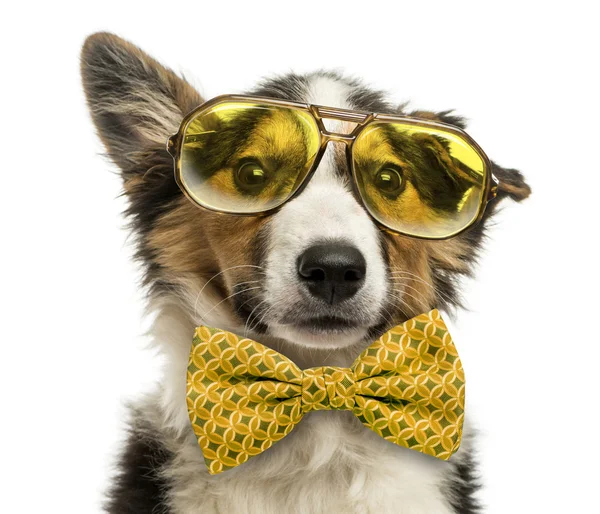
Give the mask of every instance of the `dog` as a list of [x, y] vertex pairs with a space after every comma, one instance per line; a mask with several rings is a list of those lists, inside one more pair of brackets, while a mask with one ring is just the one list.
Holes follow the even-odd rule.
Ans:
[[[109, 33], [96, 33], [85, 41], [81, 57], [82, 81], [93, 122], [111, 160], [120, 169], [128, 202], [127, 215], [136, 243], [136, 257], [143, 266], [149, 310], [155, 314], [151, 340], [166, 359], [158, 387], [132, 406], [128, 437], [104, 507], [110, 513], [263, 513], [377, 513], [470, 514], [480, 510], [475, 494], [479, 486], [471, 431], [467, 425], [460, 450], [447, 462], [391, 444], [366, 428], [349, 411], [311, 411], [291, 434], [264, 453], [225, 473], [209, 476], [189, 421], [186, 403], [186, 370], [194, 327], [203, 324], [242, 333], [286, 355], [303, 368], [326, 365], [348, 367], [364, 347], [390, 327], [435, 307], [450, 311], [460, 306], [459, 277], [471, 274], [485, 237], [486, 226], [502, 199], [524, 200], [531, 192], [521, 173], [492, 163], [492, 171], [499, 183], [496, 196], [489, 204], [481, 221], [452, 239], [424, 240], [390, 233], [377, 227], [351, 191], [345, 162], [330, 147], [303, 192], [269, 216], [233, 216], [199, 208], [183, 195], [174, 178], [173, 161], [166, 148], [167, 137], [176, 132], [184, 116], [205, 101], [188, 82], [127, 41]], [[411, 111], [390, 104], [383, 93], [335, 72], [319, 71], [305, 75], [289, 74], [262, 81], [251, 95], [371, 112], [394, 113], [465, 127], [464, 119], [450, 112]], [[302, 291], [303, 283], [295, 267], [302, 252], [324, 240], [334, 250], [339, 241], [363, 258], [367, 270], [362, 288], [352, 298], [352, 313], [340, 320], [340, 306], [322, 301], [316, 308]]]

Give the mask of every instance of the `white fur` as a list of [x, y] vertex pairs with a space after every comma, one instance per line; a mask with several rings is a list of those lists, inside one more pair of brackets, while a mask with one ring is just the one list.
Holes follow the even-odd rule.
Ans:
[[[448, 514], [453, 512], [444, 493], [444, 483], [462, 457], [464, 447], [448, 462], [395, 446], [366, 428], [348, 411], [310, 412], [288, 437], [243, 465], [216, 476], [207, 474], [201, 451], [191, 430], [185, 399], [185, 375], [194, 327], [198, 320], [197, 312], [211, 312], [205, 323], [234, 330], [227, 318], [209, 295], [209, 288], [197, 298], [201, 284], [181, 284], [188, 293], [152, 305], [157, 314], [152, 337], [165, 358], [165, 373], [157, 394], [161, 411], [155, 411], [156, 402], [148, 402], [147, 416], [162, 435], [163, 442], [175, 455], [175, 462], [164, 471], [172, 486], [169, 495], [170, 508], [177, 513], [311, 514], [315, 513]], [[330, 149], [306, 190], [274, 216], [271, 227], [271, 241], [266, 264], [266, 284], [273, 322], [270, 327], [276, 337], [259, 340], [285, 353], [303, 367], [319, 365], [349, 365], [358, 353], [357, 343], [366, 333], [358, 329], [350, 339], [318, 339], [277, 324], [278, 317], [299, 298], [294, 265], [297, 255], [315, 240], [325, 237], [342, 238], [356, 245], [363, 253], [367, 262], [367, 279], [353, 306], [362, 316], [365, 326], [374, 320], [387, 293], [384, 264], [377, 245], [377, 229], [333, 170]], [[345, 107], [347, 94], [343, 84], [321, 77], [312, 82], [309, 101], [317, 104]], [[317, 344], [343, 348], [325, 351], [312, 348]]]

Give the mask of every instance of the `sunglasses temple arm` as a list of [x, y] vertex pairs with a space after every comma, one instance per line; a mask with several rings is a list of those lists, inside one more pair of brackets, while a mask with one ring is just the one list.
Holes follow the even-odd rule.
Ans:
[[490, 173], [491, 185], [489, 192], [487, 201], [489, 202], [497, 196], [499, 182], [496, 176], [492, 173]]

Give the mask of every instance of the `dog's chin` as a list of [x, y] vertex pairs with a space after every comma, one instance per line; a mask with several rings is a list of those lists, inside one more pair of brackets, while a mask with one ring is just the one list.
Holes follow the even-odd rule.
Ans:
[[350, 347], [364, 341], [368, 334], [368, 327], [346, 325], [334, 322], [328, 325], [327, 320], [321, 319], [315, 319], [292, 324], [274, 324], [270, 325], [268, 330], [271, 335], [297, 345], [309, 348], [322, 349], [337, 349]]

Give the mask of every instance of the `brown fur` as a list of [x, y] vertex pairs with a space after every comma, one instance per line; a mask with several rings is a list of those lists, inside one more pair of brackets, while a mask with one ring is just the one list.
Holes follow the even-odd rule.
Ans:
[[[148, 246], [156, 254], [156, 261], [170, 277], [191, 277], [199, 282], [208, 280], [220, 271], [227, 270], [213, 280], [214, 286], [222, 289], [219, 295], [225, 298], [232, 294], [235, 285], [255, 279], [257, 268], [237, 268], [235, 267], [253, 263], [254, 242], [261, 227], [269, 219], [262, 217], [242, 217], [226, 215], [201, 209], [194, 205], [186, 198], [182, 197], [170, 211], [160, 217], [148, 237]], [[231, 318], [236, 315], [231, 309]], [[234, 306], [230, 301], [230, 309]]]

